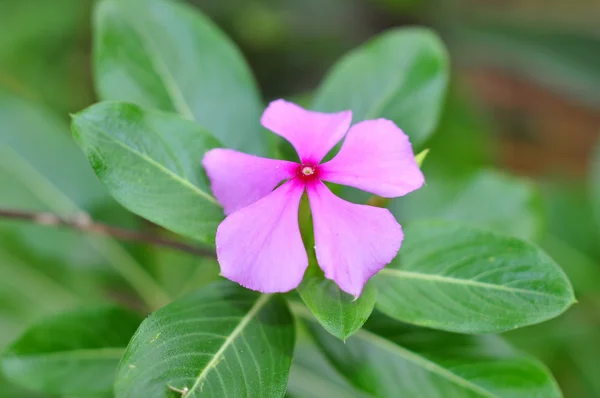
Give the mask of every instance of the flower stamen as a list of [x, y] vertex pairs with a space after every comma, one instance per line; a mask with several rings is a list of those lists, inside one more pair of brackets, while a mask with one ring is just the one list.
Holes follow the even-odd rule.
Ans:
[[301, 171], [304, 176], [310, 176], [314, 174], [315, 172], [315, 171], [314, 167], [308, 166], [304, 166]]

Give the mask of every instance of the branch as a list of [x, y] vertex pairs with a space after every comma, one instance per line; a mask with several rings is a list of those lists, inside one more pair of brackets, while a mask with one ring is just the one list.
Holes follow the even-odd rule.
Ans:
[[138, 242], [169, 248], [204, 257], [215, 257], [215, 253], [210, 250], [154, 235], [95, 222], [86, 213], [80, 213], [72, 217], [66, 218], [62, 218], [55, 214], [46, 212], [34, 212], [15, 210], [0, 209], [0, 219], [2, 218], [33, 222], [38, 225], [58, 227], [65, 227], [84, 232], [90, 232], [112, 237], [122, 240]]

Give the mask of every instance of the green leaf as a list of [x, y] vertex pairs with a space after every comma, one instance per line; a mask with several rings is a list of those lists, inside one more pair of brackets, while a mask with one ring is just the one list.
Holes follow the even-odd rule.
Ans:
[[583, 29], [566, 29], [557, 25], [551, 28], [544, 23], [521, 22], [502, 20], [491, 20], [487, 18], [483, 21], [457, 24], [452, 33], [456, 41], [456, 48], [463, 51], [455, 51], [455, 57], [465, 64], [475, 67], [490, 67], [501, 68], [537, 85], [548, 87], [562, 96], [575, 99], [595, 108], [600, 105], [600, 55], [596, 50], [600, 44], [600, 40], [593, 34], [585, 33]]
[[103, 182], [115, 199], [128, 209], [172, 231], [206, 242], [212, 242], [217, 226], [223, 217], [222, 210], [210, 193], [209, 184], [201, 166], [202, 155], [209, 149], [220, 146], [214, 138], [198, 125], [174, 115], [158, 111], [144, 110], [136, 105], [123, 103], [99, 103], [73, 116], [73, 134], [87, 156], [99, 179]]
[[332, 363], [353, 385], [369, 394], [382, 397], [454, 397], [519, 398], [542, 397], [547, 398], [562, 397], [556, 383], [545, 367], [537, 361], [513, 351], [498, 338], [491, 336], [479, 337], [454, 334], [412, 327], [386, 320], [381, 324], [368, 322], [367, 329], [362, 329], [344, 343], [327, 334], [308, 314], [298, 313], [304, 320], [313, 337]]
[[427, 184], [420, 189], [400, 199], [391, 202], [390, 209], [401, 221], [409, 221], [421, 219], [442, 219], [462, 222], [493, 231], [533, 241], [542, 234], [543, 221], [542, 206], [540, 194], [531, 182], [493, 170], [481, 170], [462, 176], [451, 175], [439, 169], [432, 170], [425, 168]]
[[35, 393], [7, 381], [1, 373], [0, 375], [0, 391], [2, 391], [2, 398], [46, 398], [48, 396]]
[[375, 38], [346, 55], [333, 67], [316, 93], [313, 108], [322, 111], [330, 112], [351, 109], [355, 122], [367, 119], [384, 118], [392, 120], [409, 135], [414, 146], [420, 147], [433, 131], [438, 122], [448, 79], [448, 58], [444, 45], [433, 31], [421, 28], [404, 28], [391, 30]]
[[364, 398], [371, 397], [371, 395], [359, 392], [332, 367], [324, 356], [315, 345], [314, 343], [307, 341], [296, 345], [288, 386], [287, 395], [294, 398]]
[[[0, 207], [41, 212], [50, 212], [66, 217], [89, 213], [99, 208], [110, 208], [116, 205], [94, 175], [85, 158], [73, 140], [69, 138], [68, 124], [40, 106], [0, 90], [0, 189]], [[30, 250], [55, 261], [56, 266], [67, 269], [53, 269], [52, 276], [69, 274], [74, 270], [80, 274], [93, 266], [104, 268], [109, 265], [126, 279], [142, 298], [152, 306], [160, 306], [168, 300], [166, 296], [131, 254], [113, 239], [25, 223], [18, 223], [0, 221], [0, 228], [18, 236]], [[76, 279], [74, 285], [80, 288], [81, 284]], [[0, 240], [5, 247], [5, 235]]]
[[85, 395], [107, 392], [112, 389], [115, 372], [129, 340], [142, 320], [140, 316], [114, 306], [107, 306], [89, 310], [80, 310], [61, 314], [45, 319], [26, 330], [6, 351], [2, 357], [2, 370], [10, 380], [27, 388], [46, 393], [66, 395], [71, 394]]
[[370, 282], [366, 285], [360, 297], [357, 299], [341, 290], [334, 281], [327, 279], [322, 275], [306, 276], [297, 290], [304, 302], [327, 331], [341, 340], [345, 340], [365, 323], [375, 306], [376, 290]]
[[220, 282], [205, 287], [174, 302], [159, 310], [144, 321], [132, 340], [119, 367], [115, 389], [117, 398], [147, 398], [172, 397], [173, 391], [185, 391], [185, 398], [205, 396], [223, 397], [228, 396], [273, 397], [284, 396], [294, 345], [294, 323], [283, 299], [277, 295], [262, 295], [228, 282]]
[[590, 172], [591, 184], [591, 197], [593, 206], [594, 214], [596, 218], [597, 225], [600, 231], [600, 142], [599, 140], [594, 153]]
[[600, 269], [598, 265], [600, 258], [600, 229], [596, 223], [588, 187], [584, 181], [567, 180], [553, 181], [543, 184], [543, 191], [544, 207], [548, 216], [546, 233], [541, 243], [542, 247], [562, 266], [574, 287], [575, 292], [580, 296], [591, 294], [595, 295], [600, 285]]
[[194, 120], [210, 131], [227, 146], [256, 154], [266, 154], [266, 146], [259, 120], [263, 108], [255, 82], [240, 52], [228, 38], [210, 21], [197, 10], [180, 2], [157, 0], [136, 0], [130, 1], [104, 0], [98, 4], [95, 14], [94, 58], [96, 86], [102, 99], [133, 102], [139, 105], [177, 112], [189, 119]]
[[398, 256], [393, 262], [375, 276], [373, 280], [378, 290], [377, 308], [388, 315], [401, 321], [438, 329], [468, 333], [480, 333], [499, 332], [537, 323], [556, 317], [562, 313], [575, 302], [572, 288], [566, 276], [557, 264], [539, 248], [520, 240], [457, 224], [445, 222], [420, 222], [408, 226], [405, 230], [405, 240]]

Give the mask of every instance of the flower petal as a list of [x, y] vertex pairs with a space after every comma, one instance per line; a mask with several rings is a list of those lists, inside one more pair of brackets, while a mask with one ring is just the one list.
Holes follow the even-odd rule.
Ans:
[[345, 111], [337, 113], [324, 113], [307, 110], [295, 104], [280, 99], [270, 103], [262, 115], [261, 122], [263, 126], [288, 140], [296, 150], [302, 163], [318, 164], [323, 158], [343, 137], [347, 131], [352, 121], [352, 111]]
[[258, 201], [228, 216], [218, 227], [216, 238], [217, 255], [223, 276], [247, 288], [265, 293], [285, 292], [294, 289], [300, 284], [308, 264], [307, 254], [301, 236], [298, 221], [298, 212], [300, 200], [304, 190], [303, 184], [294, 179], [292, 179]]
[[391, 121], [384, 119], [362, 121], [353, 126], [348, 133], [338, 154], [330, 161], [320, 166], [320, 178], [326, 181], [355, 187], [383, 197], [395, 197], [404, 195], [421, 187], [424, 182], [424, 177], [416, 161], [408, 136]]
[[318, 262], [325, 274], [326, 278], [334, 280], [342, 290], [356, 297], [360, 295], [365, 284], [372, 276], [394, 259], [401, 245], [403, 238], [403, 233], [401, 227], [390, 212], [386, 209], [351, 203], [335, 196], [322, 182], [318, 181], [307, 186], [307, 190], [313, 219], [315, 238], [315, 249]]
[[264, 158], [246, 154], [234, 150], [218, 148], [208, 151], [203, 158], [203, 164], [210, 180], [212, 190], [216, 198], [224, 207], [225, 214], [228, 215], [255, 202], [271, 192], [280, 182], [294, 176], [298, 165], [292, 162]]

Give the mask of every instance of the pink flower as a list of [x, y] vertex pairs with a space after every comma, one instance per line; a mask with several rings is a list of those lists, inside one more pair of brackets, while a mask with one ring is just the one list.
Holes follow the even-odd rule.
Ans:
[[[298, 220], [299, 203], [306, 189], [313, 218], [316, 257], [327, 278], [335, 281], [342, 290], [356, 297], [360, 295], [366, 282], [396, 256], [403, 239], [402, 228], [387, 209], [350, 203], [334, 195], [322, 181], [352, 186], [386, 198], [402, 196], [423, 186], [424, 178], [415, 160], [409, 139], [393, 122], [383, 119], [362, 121], [349, 129], [352, 119], [351, 110], [332, 114], [309, 111], [285, 100], [276, 100], [268, 106], [260, 120], [263, 126], [288, 140], [297, 151], [301, 163], [263, 158], [227, 149], [215, 149], [207, 152], [203, 160], [214, 193], [228, 216], [218, 227], [216, 238], [217, 255], [223, 276], [245, 287], [266, 293], [285, 292], [296, 288], [301, 282], [308, 264], [308, 257], [301, 237]], [[340, 151], [330, 162], [320, 163], [326, 154], [345, 136], [345, 140]]]

